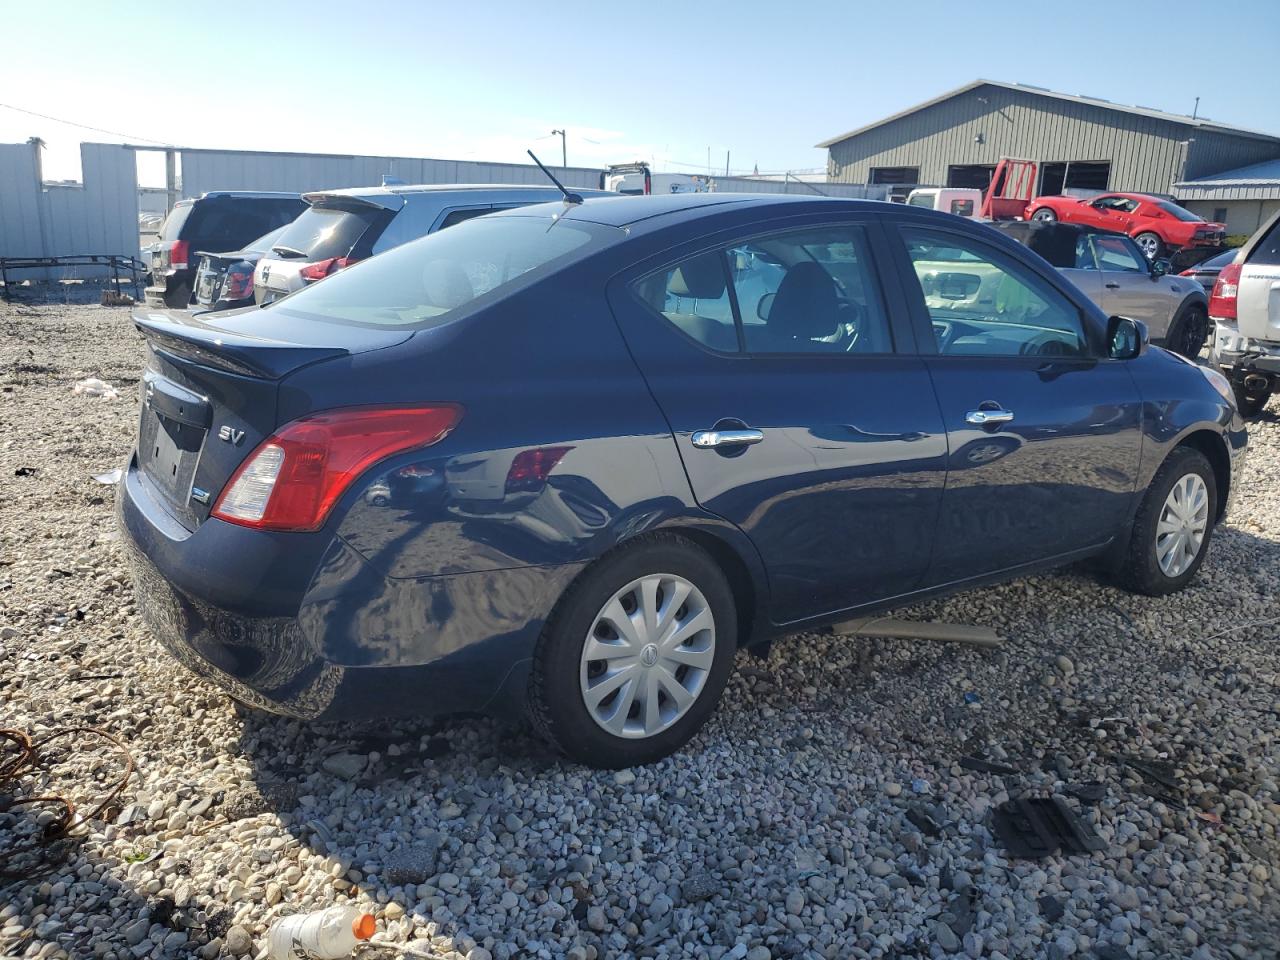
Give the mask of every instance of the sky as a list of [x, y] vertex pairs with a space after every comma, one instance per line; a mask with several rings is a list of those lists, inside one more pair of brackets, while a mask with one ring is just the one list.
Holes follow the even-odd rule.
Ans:
[[[1238, 0], [1225, 9], [1195, 2], [955, 3], [765, 2], [506, 2], [269, 1], [239, 6], [124, 0], [0, 0], [0, 144], [45, 140], [45, 179], [78, 179], [80, 141], [157, 143], [196, 147], [360, 154], [521, 162], [530, 147], [546, 162], [560, 164], [561, 140], [549, 131], [564, 128], [569, 164], [592, 167], [644, 158], [661, 171], [704, 172], [743, 172], [823, 169], [826, 155], [815, 144], [979, 78], [1019, 82], [1183, 113], [1193, 111], [1226, 123], [1280, 134], [1280, 83], [1274, 69], [1280, 42], [1280, 4], [1275, 0]], [[153, 153], [139, 163], [143, 184], [163, 183], [163, 160]]]

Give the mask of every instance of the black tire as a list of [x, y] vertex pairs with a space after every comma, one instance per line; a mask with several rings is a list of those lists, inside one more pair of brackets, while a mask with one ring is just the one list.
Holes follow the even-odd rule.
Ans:
[[1209, 320], [1207, 311], [1204, 305], [1194, 302], [1185, 305], [1174, 318], [1165, 337], [1165, 345], [1167, 349], [1189, 359], [1196, 359], [1207, 341], [1209, 333]]
[[1148, 254], [1144, 248], [1143, 252], [1146, 254], [1149, 261], [1154, 261], [1162, 256], [1165, 251], [1165, 246], [1158, 234], [1150, 231], [1145, 231], [1133, 236], [1135, 241], [1141, 249], [1144, 243], [1154, 244], [1153, 253]]
[[[534, 657], [528, 694], [530, 717], [534, 727], [552, 746], [571, 759], [595, 768], [616, 769], [655, 762], [680, 749], [699, 730], [715, 710], [732, 668], [737, 645], [736, 605], [728, 580], [713, 559], [693, 542], [675, 535], [655, 534], [643, 536], [600, 559], [575, 581], [558, 603], [539, 640]], [[580, 684], [581, 660], [585, 643], [598, 615], [613, 595], [636, 579], [658, 573], [673, 574], [689, 581], [702, 593], [713, 616], [715, 644], [712, 663], [695, 701], [672, 725], [647, 738], [628, 738], [615, 735], [598, 724], [585, 705]]]
[[[1178, 447], [1169, 455], [1152, 480], [1134, 519], [1129, 542], [1116, 577], [1118, 584], [1129, 591], [1150, 596], [1161, 596], [1181, 590], [1195, 577], [1209, 549], [1218, 509], [1216, 479], [1212, 466], [1203, 454], [1191, 447]], [[1156, 532], [1162, 509], [1175, 484], [1190, 473], [1196, 473], [1205, 483], [1208, 493], [1208, 520], [1198, 554], [1178, 576], [1169, 576], [1161, 568], [1156, 556]]]
[[1030, 219], [1042, 222], [1054, 222], [1058, 220], [1056, 212], [1050, 208], [1046, 207], [1042, 207], [1034, 211]]
[[1273, 387], [1269, 386], [1262, 390], [1248, 391], [1242, 383], [1232, 383], [1233, 390], [1239, 412], [1244, 417], [1254, 417], [1261, 413], [1272, 396]]

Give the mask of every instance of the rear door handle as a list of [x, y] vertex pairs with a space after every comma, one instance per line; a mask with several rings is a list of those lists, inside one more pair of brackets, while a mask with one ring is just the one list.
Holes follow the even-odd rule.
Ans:
[[988, 409], [980, 409], [968, 411], [965, 415], [966, 422], [973, 425], [983, 426], [1011, 422], [1014, 418], [1014, 413], [999, 407]]
[[1107, 282], [1103, 285], [1108, 289], [1119, 289], [1121, 285], [1117, 282]]
[[713, 448], [752, 445], [761, 442], [764, 438], [763, 432], [757, 429], [746, 428], [744, 429], [709, 430], [697, 430], [691, 436], [691, 441], [694, 446], [700, 448]]

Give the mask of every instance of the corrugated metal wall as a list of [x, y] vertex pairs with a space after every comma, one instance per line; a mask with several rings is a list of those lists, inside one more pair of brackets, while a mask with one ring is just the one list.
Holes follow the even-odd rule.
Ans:
[[[138, 208], [135, 155], [132, 149], [121, 145], [85, 143], [81, 145], [83, 183], [75, 185], [41, 184], [35, 148], [28, 144], [0, 145], [0, 256], [36, 257], [93, 254], [138, 255]], [[77, 277], [105, 274], [90, 268], [77, 268]]]
[[[182, 196], [193, 197], [209, 191], [229, 189], [301, 192], [348, 187], [381, 185], [383, 175], [395, 177], [409, 184], [460, 183], [547, 184], [546, 176], [533, 164], [509, 164], [414, 158], [201, 150], [183, 150], [181, 154]], [[566, 168], [551, 167], [554, 174], [568, 187], [598, 187], [600, 169], [574, 167]]]
[[888, 200], [890, 188], [884, 185], [875, 185], [825, 182], [813, 184], [813, 189], [804, 183], [793, 180], [789, 182], [738, 177], [715, 177], [712, 181], [713, 192], [763, 193], [817, 196], [822, 195], [833, 197]]
[[[982, 86], [830, 146], [829, 173], [831, 180], [855, 183], [870, 182], [872, 167], [920, 167], [920, 183], [944, 186], [949, 165], [994, 165], [1003, 155], [1047, 161], [1110, 161], [1111, 167], [1109, 189], [1169, 193], [1173, 182], [1181, 177], [1185, 140], [1196, 138], [1188, 157], [1188, 177], [1215, 171], [1190, 172], [1191, 161], [1221, 170], [1244, 163], [1227, 157], [1238, 153], [1280, 155], [1280, 144], [1223, 134], [1208, 134], [1190, 125], [1111, 110], [1103, 106], [1061, 100], [995, 86]], [[1201, 140], [1208, 141], [1200, 159]]]
[[1280, 147], [1272, 142], [1236, 137], [1212, 132], [1198, 131], [1188, 153], [1186, 174], [1180, 179], [1196, 179], [1262, 162], [1280, 156]]

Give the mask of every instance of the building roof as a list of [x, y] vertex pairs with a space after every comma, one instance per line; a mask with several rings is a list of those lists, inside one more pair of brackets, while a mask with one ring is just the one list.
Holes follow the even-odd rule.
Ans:
[[983, 86], [997, 87], [1107, 109], [1245, 137], [1280, 142], [1280, 136], [1227, 125], [1202, 116], [1195, 117], [1158, 110], [1154, 108], [1121, 104], [1095, 97], [1062, 93], [1027, 84], [979, 79], [872, 123], [816, 144], [818, 148], [828, 148], [835, 144], [912, 114]]
[[1256, 200], [1280, 198], [1280, 157], [1248, 166], [1178, 183], [1174, 187], [1179, 200]]

